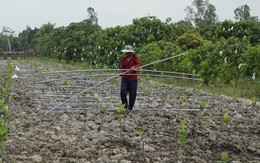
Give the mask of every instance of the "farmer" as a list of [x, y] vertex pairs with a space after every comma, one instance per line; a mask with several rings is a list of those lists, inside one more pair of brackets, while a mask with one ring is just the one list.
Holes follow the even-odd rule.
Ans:
[[[133, 49], [132, 46], [128, 45], [126, 45], [124, 49], [120, 51], [124, 53], [124, 55], [120, 64], [120, 69], [130, 69], [128, 70], [121, 70], [120, 72], [122, 75], [121, 85], [121, 89], [120, 93], [122, 104], [124, 104], [125, 108], [129, 110], [132, 110], [136, 99], [137, 91], [137, 81], [138, 77], [137, 75], [138, 73], [136, 69], [137, 68], [141, 66], [141, 63], [139, 58]], [[128, 106], [127, 93], [129, 93], [129, 104]]]

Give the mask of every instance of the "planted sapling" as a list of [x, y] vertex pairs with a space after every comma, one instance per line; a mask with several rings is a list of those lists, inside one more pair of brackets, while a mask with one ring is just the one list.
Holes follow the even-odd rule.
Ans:
[[99, 95], [96, 93], [94, 93], [94, 99], [97, 103], [99, 100]]
[[120, 138], [122, 138], [122, 120], [126, 112], [126, 110], [124, 104], [119, 104], [117, 111], [117, 115], [119, 119], [120, 123]]
[[6, 124], [0, 124], [0, 149], [2, 149], [4, 144], [5, 137], [6, 137], [8, 132], [8, 128]]
[[101, 106], [100, 111], [101, 113], [105, 113], [107, 109], [107, 106], [103, 106], [105, 105]]
[[68, 80], [66, 78], [64, 81], [64, 85], [68, 85]]
[[141, 135], [142, 145], [142, 154], [144, 154], [144, 142], [145, 144], [144, 139], [144, 134], [148, 131], [148, 127], [145, 123], [144, 125], [140, 126], [141, 127], [137, 129], [137, 133]]
[[199, 102], [199, 107], [202, 112], [205, 108], [205, 103], [202, 101]]
[[224, 124], [229, 125], [227, 124], [231, 121], [230, 120], [228, 113], [225, 113], [223, 116], [223, 120]]
[[82, 96], [86, 96], [86, 92], [88, 91], [84, 90], [83, 89]]
[[184, 98], [180, 99], [178, 103], [179, 107], [182, 106], [185, 100], [183, 99]]
[[181, 144], [186, 141], [186, 138], [188, 134], [186, 130], [185, 129], [185, 121], [183, 120], [182, 119], [179, 126], [180, 130], [180, 135], [178, 139]]
[[218, 161], [218, 163], [228, 163], [229, 157], [228, 158], [228, 153], [224, 152], [222, 152], [221, 157], [221, 161]]
[[225, 125], [226, 125], [227, 135], [227, 140], [228, 138], [228, 134], [229, 136], [228, 131], [228, 123], [232, 120], [228, 117], [230, 116], [226, 113], [223, 115], [223, 119], [222, 120]]

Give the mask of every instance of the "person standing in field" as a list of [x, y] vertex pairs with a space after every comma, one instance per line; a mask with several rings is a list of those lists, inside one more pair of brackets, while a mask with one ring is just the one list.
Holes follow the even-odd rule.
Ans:
[[[120, 69], [129, 69], [127, 70], [121, 70], [120, 73], [122, 74], [121, 87], [120, 93], [121, 99], [122, 104], [124, 104], [125, 108], [132, 111], [135, 103], [137, 93], [138, 75], [137, 68], [141, 66], [141, 63], [139, 58], [133, 49], [133, 47], [129, 45], [126, 45], [124, 49], [120, 51], [124, 53], [124, 55], [122, 58], [120, 65]], [[129, 92], [129, 102], [128, 104], [127, 95]]]

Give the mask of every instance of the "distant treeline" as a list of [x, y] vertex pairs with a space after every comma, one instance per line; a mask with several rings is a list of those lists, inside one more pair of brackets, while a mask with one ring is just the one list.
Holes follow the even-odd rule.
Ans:
[[[205, 15], [201, 17], [195, 17], [196, 13], [191, 13], [193, 5], [186, 8], [189, 13], [186, 19], [175, 23], [171, 22], [170, 18], [162, 21], [154, 16], [150, 16], [134, 19], [132, 24], [102, 29], [98, 24], [96, 14], [92, 8], [89, 9], [90, 18], [77, 23], [72, 23], [68, 26], [55, 28], [54, 24], [48, 23], [43, 25], [39, 28], [32, 29], [28, 27], [16, 37], [9, 34], [8, 40], [11, 45], [12, 49], [16, 51], [25, 50], [33, 51], [41, 56], [55, 58], [69, 62], [86, 62], [90, 65], [94, 65], [102, 67], [118, 68], [118, 65], [122, 56], [121, 50], [126, 44], [133, 45], [143, 64], [145, 64], [187, 51], [190, 52], [186, 56], [178, 58], [172, 61], [151, 65], [150, 69], [196, 73], [200, 74], [206, 83], [220, 81], [227, 83], [236, 83], [240, 79], [259, 80], [260, 66], [260, 23], [257, 17], [245, 16], [246, 13], [237, 14], [237, 21], [226, 20], [222, 22], [217, 22], [215, 11], [210, 4], [207, 4], [210, 15]], [[5, 33], [3, 31], [0, 36], [0, 51], [5, 51], [9, 48], [6, 42], [7, 38], [8, 28], [6, 28]]]

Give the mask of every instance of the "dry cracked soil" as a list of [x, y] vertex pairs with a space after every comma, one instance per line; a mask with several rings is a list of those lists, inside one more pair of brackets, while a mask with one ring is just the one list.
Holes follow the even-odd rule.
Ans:
[[[167, 163], [214, 163], [220, 161], [222, 152], [228, 153], [229, 162], [238, 163], [260, 163], [260, 138], [259, 103], [253, 108], [251, 100], [235, 99], [222, 95], [215, 95], [192, 88], [180, 88], [173, 85], [166, 85], [157, 83], [150, 80], [140, 80], [137, 100], [134, 110], [126, 113], [121, 120], [114, 109], [119, 103], [119, 79], [111, 80], [103, 86], [99, 86], [77, 96], [82, 87], [90, 87], [101, 80], [94, 77], [82, 80], [73, 79], [73, 87], [66, 85], [64, 81], [42, 82], [54, 78], [49, 74], [44, 72], [41, 67], [35, 67], [28, 62], [15, 60], [14, 64], [21, 70], [14, 70], [13, 74], [17, 74], [18, 78], [13, 79], [12, 87], [10, 93], [14, 100], [9, 106], [12, 112], [8, 122], [9, 130], [2, 153], [3, 162], [57, 162], [94, 163], [98, 162], [130, 163], [144, 162]], [[180, 131], [180, 123], [183, 119], [185, 123], [185, 128], [188, 134], [184, 143], [179, 143]], [[5, 74], [6, 61], [2, 60], [0, 64], [1, 83]], [[222, 120], [224, 113], [228, 113], [231, 120], [228, 125], [223, 124]], [[138, 128], [145, 124], [149, 127], [143, 135], [137, 132]], [[199, 111], [199, 101], [205, 102], [205, 111]], [[76, 97], [56, 109], [51, 109], [74, 96]], [[48, 71], [57, 71], [54, 65], [43, 65], [42, 67], [48, 66]], [[98, 108], [105, 105], [107, 110], [102, 114]], [[99, 101], [92, 99], [93, 93], [99, 94]], [[180, 99], [184, 99], [184, 103], [179, 105]]]

